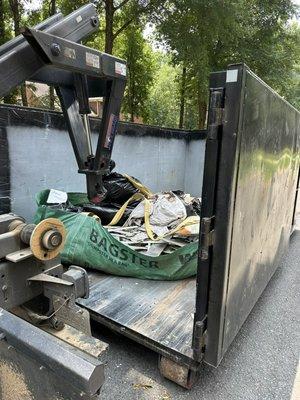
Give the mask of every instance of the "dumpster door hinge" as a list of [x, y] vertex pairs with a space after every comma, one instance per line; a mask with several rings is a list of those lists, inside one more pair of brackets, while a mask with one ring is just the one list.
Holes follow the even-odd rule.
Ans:
[[198, 321], [196, 322], [194, 327], [193, 344], [194, 357], [196, 361], [201, 361], [201, 358], [202, 360], [205, 349], [205, 337], [206, 329], [205, 331], [206, 320], [202, 320], [204, 321]]
[[203, 260], [207, 260], [209, 255], [209, 249], [214, 243], [214, 234], [215, 232], [213, 228], [214, 220], [214, 215], [213, 217], [207, 218], [202, 218], [201, 220], [200, 237], [201, 246], [200, 253], [200, 259]]

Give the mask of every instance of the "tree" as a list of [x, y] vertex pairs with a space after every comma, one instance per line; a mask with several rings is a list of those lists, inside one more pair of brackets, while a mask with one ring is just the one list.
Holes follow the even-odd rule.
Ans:
[[179, 128], [182, 129], [184, 125], [185, 109], [186, 100], [186, 96], [187, 82], [186, 84], [187, 76], [187, 72], [186, 59], [183, 60], [181, 79], [180, 90], [180, 109], [179, 124]]
[[152, 48], [147, 43], [143, 36], [141, 27], [132, 24], [126, 31], [117, 51], [118, 55], [125, 59], [127, 62], [128, 74], [127, 73], [128, 78], [123, 105], [123, 112], [130, 115], [130, 121], [134, 121], [136, 117], [142, 117], [145, 121], [148, 117], [148, 113], [147, 102], [152, 84], [155, 67], [155, 62]]
[[179, 109], [180, 87], [180, 83], [178, 78], [180, 75], [180, 66], [173, 66], [169, 57], [159, 52], [156, 55], [158, 65], [152, 86], [149, 95], [147, 104], [148, 112], [148, 117], [146, 122], [152, 125], [162, 126], [172, 128], [177, 128], [179, 123]]
[[[0, 45], [4, 44], [7, 41], [11, 39], [11, 33], [7, 26], [5, 22], [7, 19], [9, 6], [7, 0], [0, 0]], [[18, 91], [14, 90], [3, 98], [4, 103], [10, 104], [11, 103], [15, 103], [16, 101], [17, 92]]]
[[[111, 54], [112, 54], [115, 41], [121, 33], [127, 29], [131, 25], [140, 21], [140, 19], [148, 14], [156, 7], [160, 6], [161, 1], [155, 0], [121, 0], [117, 1], [111, 0], [100, 0], [100, 3], [104, 4], [105, 16], [105, 52]], [[125, 14], [127, 18], [122, 18]]]
[[7, 34], [5, 24], [5, 11], [4, 6], [5, 8], [4, 1], [5, 0], [0, 0], [0, 44], [4, 44], [7, 39]]
[[[119, 56], [128, 60], [128, 85], [126, 90], [123, 110], [128, 114], [131, 120], [140, 115], [145, 121], [183, 128], [203, 128], [206, 120], [208, 97], [208, 80], [210, 72], [226, 68], [229, 63], [244, 62], [262, 78], [289, 101], [299, 106], [299, 40], [299, 23], [292, 23], [291, 19], [295, 12], [292, 0], [204, 0], [153, 0], [94, 0], [100, 19], [100, 29], [85, 41], [87, 45]], [[34, 25], [59, 10], [66, 14], [85, 4], [86, 0], [44, 0], [40, 9], [32, 11], [25, 7], [31, 0], [0, 0], [0, 44], [18, 34], [21, 25]], [[157, 39], [167, 50], [170, 56], [166, 58], [161, 52], [154, 56], [151, 48], [143, 36], [143, 28], [149, 21], [154, 22], [158, 33]], [[53, 107], [54, 103], [53, 89], [49, 89], [49, 99], [43, 99]], [[25, 91], [22, 87], [22, 102], [26, 105]], [[6, 97], [5, 101], [15, 102], [17, 97]], [[155, 75], [155, 67], [160, 71]]]
[[[95, 0], [94, 3], [100, 16], [100, 25], [104, 24], [104, 28], [101, 27], [99, 33], [104, 35], [104, 51], [109, 54], [113, 53], [114, 46], [117, 39], [130, 25], [138, 23], [152, 12], [163, 7], [161, 0]], [[77, 0], [70, 2], [70, 0], [61, 0], [60, 4], [63, 11], [69, 12], [86, 3], [84, 0]]]
[[[169, 3], [169, 8], [166, 8], [164, 13], [157, 16], [157, 22], [161, 39], [163, 39], [168, 47], [172, 55], [174, 64], [180, 64], [182, 67], [181, 84], [180, 109], [179, 128], [187, 125], [187, 114], [191, 108], [197, 106], [198, 112], [198, 128], [203, 128], [205, 120], [206, 108], [206, 98], [204, 98], [204, 94], [207, 83], [207, 76], [209, 68], [209, 53], [214, 41], [216, 33], [221, 30], [222, 24], [220, 20], [220, 15], [226, 14], [227, 10], [222, 1], [211, 2], [200, 0], [196, 2], [192, 0], [175, 0]], [[191, 103], [187, 109], [187, 102]]]
[[[300, 109], [300, 45], [299, 47], [300, 39], [300, 27], [299, 23], [291, 23], [286, 33], [285, 40], [283, 44], [285, 48], [285, 56], [281, 63], [281, 67], [276, 73], [282, 78], [274, 82], [274, 88], [280, 92], [286, 99], [298, 109]], [[292, 69], [288, 67], [292, 64], [294, 64]], [[287, 66], [285, 69], [285, 65]]]
[[[225, 2], [221, 0], [217, 0], [213, 2], [205, 0], [169, 0], [168, 4], [163, 13], [157, 14], [155, 18], [159, 33], [159, 39], [164, 40], [173, 58], [173, 63], [182, 65], [180, 112], [180, 126], [187, 126], [187, 114], [193, 107], [197, 107], [198, 120], [197, 127], [202, 128], [205, 122], [208, 96], [207, 90], [209, 73], [214, 70], [226, 68], [229, 63], [245, 62], [259, 75], [268, 82], [280, 90], [286, 85], [287, 77], [291, 72], [295, 63], [295, 49], [289, 50], [296, 43], [296, 36], [289, 33], [288, 22], [295, 10], [291, 0], [275, 0], [271, 2], [267, 0], [229, 0]], [[191, 103], [188, 107], [187, 102]]]

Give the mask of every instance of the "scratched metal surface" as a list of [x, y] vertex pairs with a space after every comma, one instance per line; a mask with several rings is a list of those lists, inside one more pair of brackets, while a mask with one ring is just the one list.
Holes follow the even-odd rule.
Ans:
[[226, 306], [223, 343], [223, 353], [227, 349], [267, 284], [277, 267], [283, 254], [288, 246], [292, 224], [299, 167], [300, 127], [300, 114], [248, 70], [246, 74], [242, 122], [240, 132], [240, 149], [234, 210]]
[[153, 342], [159, 347], [167, 347], [177, 353], [189, 357], [193, 357], [191, 348], [193, 329], [193, 316], [195, 304], [195, 279], [190, 279], [174, 282], [141, 280], [137, 279], [103, 275], [97, 272], [89, 272], [91, 287], [90, 297], [85, 300], [80, 300], [80, 304], [95, 314], [108, 319], [113, 324], [124, 327], [132, 332]]

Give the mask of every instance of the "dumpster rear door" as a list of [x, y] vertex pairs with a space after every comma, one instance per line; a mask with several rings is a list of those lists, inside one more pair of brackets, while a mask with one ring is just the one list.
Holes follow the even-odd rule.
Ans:
[[[217, 366], [274, 273], [288, 245], [292, 226], [299, 168], [300, 126], [300, 113], [243, 65], [232, 65], [223, 74], [213, 74], [211, 81], [217, 83], [216, 87], [222, 87], [224, 91], [224, 106], [219, 112], [222, 116], [222, 126], [219, 147], [214, 196], [203, 198], [203, 209], [208, 209], [208, 201], [213, 211], [213, 239], [208, 244], [212, 246], [209, 255], [207, 316], [204, 360], [211, 365]], [[203, 298], [203, 288], [198, 280], [197, 309]], [[200, 253], [199, 271], [205, 265]], [[206, 159], [213, 155], [207, 150]], [[206, 162], [204, 175], [209, 172]]]

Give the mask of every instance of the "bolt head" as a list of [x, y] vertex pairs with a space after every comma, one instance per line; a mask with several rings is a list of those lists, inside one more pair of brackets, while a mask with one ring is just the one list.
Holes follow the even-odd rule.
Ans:
[[51, 53], [55, 56], [59, 56], [61, 52], [61, 49], [58, 43], [52, 43], [50, 47]]
[[99, 20], [97, 16], [93, 16], [92, 18], [91, 16], [91, 25], [94, 27], [98, 26], [99, 22]]

